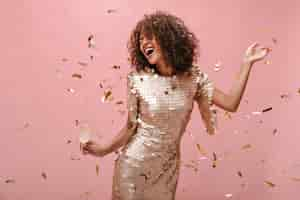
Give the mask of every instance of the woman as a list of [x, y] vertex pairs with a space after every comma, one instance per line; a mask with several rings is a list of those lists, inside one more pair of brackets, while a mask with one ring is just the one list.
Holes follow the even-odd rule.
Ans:
[[112, 193], [112, 200], [174, 200], [178, 181], [180, 162], [180, 142], [190, 117], [193, 107], [193, 100], [197, 102], [206, 130], [211, 136], [216, 130], [216, 113], [212, 106], [214, 104], [229, 112], [236, 112], [240, 103], [247, 81], [253, 63], [264, 58], [269, 52], [268, 48], [261, 47], [256, 43], [250, 46], [246, 51], [240, 73], [229, 95], [214, 87], [213, 83], [209, 80], [207, 74], [201, 71], [199, 67], [193, 65], [198, 55], [198, 41], [194, 34], [190, 32], [181, 19], [165, 12], [159, 11], [146, 16], [138, 22], [131, 35], [128, 45], [132, 65], [136, 67], [127, 76], [127, 92], [128, 118], [127, 123], [110, 144], [101, 145], [91, 141], [83, 146], [83, 152], [98, 156], [103, 156], [115, 151], [121, 147], [123, 147], [115, 163]]

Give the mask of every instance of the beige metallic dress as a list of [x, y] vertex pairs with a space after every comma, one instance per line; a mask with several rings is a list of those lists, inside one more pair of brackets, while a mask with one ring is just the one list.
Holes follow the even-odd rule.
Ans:
[[122, 149], [115, 162], [112, 195], [112, 200], [174, 200], [179, 175], [180, 161], [180, 142], [190, 117], [194, 100], [198, 103], [200, 111], [206, 130], [209, 134], [213, 134], [216, 129], [216, 113], [212, 104], [213, 85], [206, 73], [200, 71], [199, 67], [193, 66], [189, 71], [179, 75], [169, 76], [162, 76], [150, 70], [140, 71], [132, 71], [128, 74], [127, 79], [128, 96], [127, 100], [129, 120], [137, 124], [136, 132]]

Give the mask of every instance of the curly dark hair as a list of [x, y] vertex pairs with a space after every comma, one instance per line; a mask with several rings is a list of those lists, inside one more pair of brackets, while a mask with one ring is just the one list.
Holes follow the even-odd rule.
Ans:
[[175, 16], [163, 11], [156, 11], [154, 14], [144, 15], [144, 18], [138, 22], [136, 26], [131, 33], [130, 38], [127, 44], [127, 47], [129, 51], [129, 62], [139, 70], [145, 68], [145, 66], [156, 69], [155, 65], [151, 65], [140, 50], [140, 43], [139, 39], [141, 34], [142, 33], [146, 34], [146, 37], [150, 37], [154, 36], [158, 42], [162, 50], [163, 57], [168, 64], [175, 68], [175, 72], [182, 72], [186, 71], [191, 68], [194, 62], [196, 62], [198, 54], [198, 40], [194, 34], [190, 31], [181, 19]]

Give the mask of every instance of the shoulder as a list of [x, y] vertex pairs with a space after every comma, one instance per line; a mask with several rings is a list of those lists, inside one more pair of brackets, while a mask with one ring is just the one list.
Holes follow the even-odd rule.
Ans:
[[208, 74], [203, 71], [202, 70], [200, 66], [198, 65], [193, 65], [191, 68], [191, 72], [197, 83], [200, 83], [207, 79], [208, 79]]

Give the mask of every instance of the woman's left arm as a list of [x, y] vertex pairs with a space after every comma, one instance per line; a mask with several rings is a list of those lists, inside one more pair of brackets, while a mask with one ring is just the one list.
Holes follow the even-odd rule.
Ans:
[[236, 112], [238, 109], [247, 84], [250, 72], [254, 63], [265, 58], [267, 56], [271, 49], [269, 48], [261, 47], [260, 48], [258, 43], [253, 43], [255, 44], [250, 45], [246, 51], [240, 71], [237, 75], [236, 81], [235, 81], [233, 86], [230, 91], [229, 94], [226, 94], [219, 89], [218, 88], [214, 88], [213, 99], [213, 103], [217, 106], [227, 111], [232, 112]]

